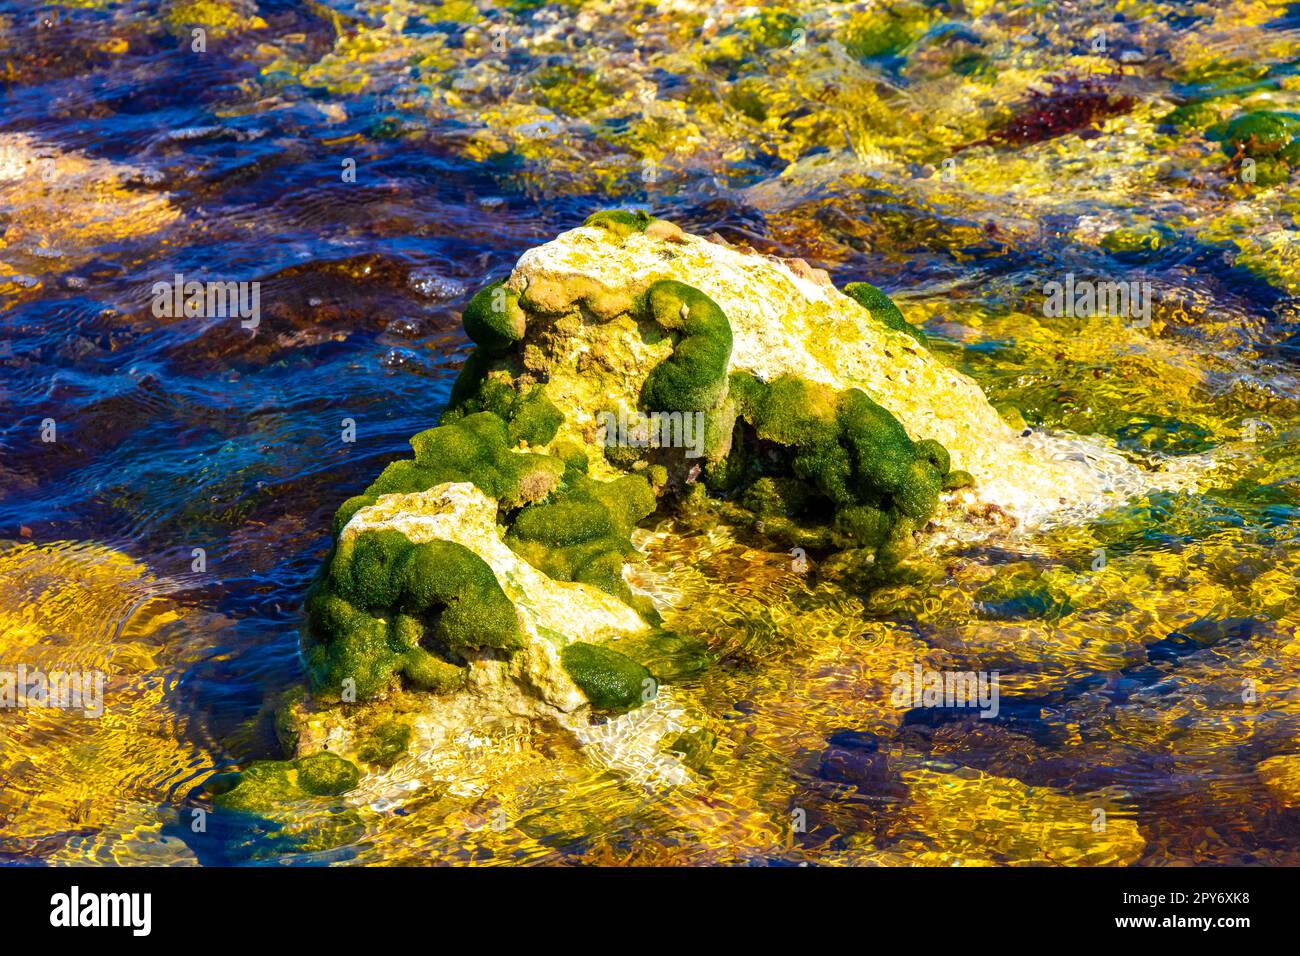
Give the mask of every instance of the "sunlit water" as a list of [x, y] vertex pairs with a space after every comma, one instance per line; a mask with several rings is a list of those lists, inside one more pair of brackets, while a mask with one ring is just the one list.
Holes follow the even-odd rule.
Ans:
[[[1217, 141], [1163, 119], [1179, 102], [1205, 102], [1227, 119], [1246, 108], [1295, 109], [1300, 98], [1300, 16], [1288, 3], [952, 4], [790, 4], [760, 16], [731, 4], [293, 2], [168, 4], [74, 2], [59, 6], [0, 1], [0, 634], [0, 665], [100, 668], [109, 675], [104, 716], [0, 710], [0, 859], [15, 862], [593, 863], [1300, 863], [1300, 597], [1300, 446], [1294, 294], [1300, 283], [1294, 186], [1241, 185]], [[825, 266], [839, 283], [867, 278], [889, 291], [942, 355], [1034, 427], [1105, 435], [1138, 461], [1206, 454], [1215, 464], [1202, 493], [1150, 495], [1087, 523], [928, 552], [871, 589], [793, 569], [789, 557], [726, 531], [664, 521], [646, 528], [640, 583], [664, 598], [670, 625], [708, 638], [713, 666], [683, 671], [667, 688], [711, 742], [688, 786], [649, 785], [608, 770], [564, 733], [538, 726], [469, 754], [457, 779], [417, 780], [390, 804], [316, 807], [295, 831], [203, 818], [199, 785], [214, 772], [278, 754], [272, 716], [283, 692], [298, 685], [301, 595], [328, 547], [329, 516], [438, 416], [466, 347], [458, 314], [471, 292], [595, 208], [641, 204], [684, 228]], [[1102, 76], [1112, 112], [1031, 143], [993, 136], [1054, 76]], [[1067, 275], [1153, 284], [1151, 322], [1044, 316], [1042, 287]], [[890, 677], [915, 666], [1000, 673], [1000, 714], [894, 705]], [[261, 282], [261, 322], [154, 316], [150, 289], [174, 277]], [[1101, 239], [1121, 226], [1160, 236], [1155, 248], [1108, 252]], [[196, 51], [193, 24], [213, 23]]]

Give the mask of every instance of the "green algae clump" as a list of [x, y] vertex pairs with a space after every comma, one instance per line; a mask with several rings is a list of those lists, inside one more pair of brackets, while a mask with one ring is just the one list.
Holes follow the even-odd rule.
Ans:
[[273, 812], [294, 801], [320, 796], [337, 796], [354, 790], [360, 782], [360, 770], [348, 760], [326, 751], [291, 761], [260, 760], [239, 772], [213, 775], [205, 784], [205, 790], [212, 795], [214, 805], [221, 810], [261, 815]]
[[591, 215], [584, 221], [583, 226], [600, 228], [620, 237], [643, 232], [656, 220], [644, 211], [602, 210]]
[[923, 4], [897, 3], [855, 13], [837, 36], [849, 55], [860, 60], [869, 60], [898, 54], [927, 30], [937, 16]]
[[674, 280], [661, 280], [649, 286], [640, 303], [641, 314], [661, 327], [681, 334], [672, 354], [653, 369], [644, 382], [641, 393], [641, 407], [655, 411], [708, 411], [719, 405], [727, 392], [727, 371], [732, 345], [732, 329], [722, 309], [701, 291]]
[[600, 710], [625, 711], [644, 703], [647, 690], [653, 693], [656, 684], [649, 670], [629, 657], [603, 646], [576, 642], [565, 646], [561, 653], [561, 663], [570, 677], [588, 699], [592, 706]]
[[329, 577], [317, 582], [307, 600], [308, 621], [313, 643], [307, 657], [307, 669], [313, 688], [321, 694], [342, 695], [351, 689], [361, 701], [379, 695], [399, 674], [415, 687], [440, 693], [457, 688], [463, 681], [463, 669], [457, 662], [469, 651], [485, 649], [510, 653], [522, 644], [518, 615], [488, 565], [477, 554], [454, 542], [438, 540], [415, 544], [396, 530], [371, 530], [340, 540], [328, 565]]
[[844, 544], [878, 548], [890, 542], [901, 546], [908, 535], [926, 522], [935, 510], [951, 465], [947, 450], [932, 438], [914, 443], [895, 417], [857, 388], [840, 391], [786, 374], [768, 384], [743, 371], [730, 376], [740, 418], [753, 429], [753, 438], [766, 449], [762, 475], [753, 479], [742, 496], [742, 503], [762, 517], [777, 515], [793, 518], [818, 512], [817, 502], [834, 514], [833, 528]]
[[855, 282], [845, 285], [843, 292], [867, 310], [880, 323], [892, 329], [906, 333], [922, 345], [929, 347], [925, 334], [907, 321], [896, 305], [882, 290], [867, 282]]
[[221, 0], [173, 0], [163, 10], [164, 21], [174, 30], [183, 31], [191, 27], [203, 27], [216, 39], [238, 32], [253, 29], [261, 29], [267, 26], [266, 21], [256, 14], [256, 9], [253, 5]]
[[1230, 156], [1235, 155], [1239, 147], [1245, 151], [1246, 155], [1255, 157], [1277, 154], [1292, 143], [1300, 129], [1300, 115], [1271, 111], [1255, 111], [1237, 117], [1228, 123], [1223, 131], [1223, 150]]
[[526, 325], [526, 316], [519, 304], [517, 293], [506, 287], [503, 280], [497, 280], [486, 286], [473, 296], [463, 312], [462, 321], [466, 333], [489, 357], [504, 353], [523, 338]]
[[[1300, 115], [1275, 111], [1256, 111], [1241, 115], [1207, 133], [1210, 137], [1221, 139], [1223, 152], [1230, 158], [1228, 171], [1234, 175], [1240, 173], [1243, 180], [1265, 187], [1276, 186], [1288, 181], [1292, 171], [1300, 162]], [[1246, 167], [1246, 161], [1253, 163], [1252, 167]]]
[[446, 425], [478, 412], [492, 412], [507, 423], [506, 446], [512, 448], [521, 443], [539, 447], [548, 444], [556, 435], [565, 417], [548, 397], [545, 385], [534, 385], [521, 392], [512, 385], [499, 379], [482, 377], [471, 391], [468, 387], [458, 395], [453, 389], [453, 401], [442, 416], [441, 424]]
[[492, 412], [476, 412], [417, 434], [409, 440], [416, 457], [391, 463], [363, 493], [344, 502], [335, 518], [336, 536], [355, 513], [384, 494], [421, 492], [446, 482], [471, 482], [485, 494], [498, 500], [504, 508], [514, 508], [544, 498], [558, 483], [564, 469], [563, 462], [551, 456], [513, 451], [510, 425], [500, 416]]
[[522, 509], [504, 539], [509, 547], [536, 568], [556, 580], [590, 584], [636, 607], [632, 593], [621, 575], [625, 558], [636, 553], [630, 535], [636, 524], [655, 510], [656, 498], [647, 480], [639, 475], [628, 475], [610, 482], [600, 482], [572, 470], [566, 475], [564, 488], [550, 501]]
[[1101, 241], [1102, 249], [1114, 254], [1120, 254], [1154, 252], [1169, 240], [1169, 231], [1155, 226], [1149, 227], [1134, 226], [1132, 227], [1119, 227], [1107, 233]]
[[357, 787], [360, 779], [360, 771], [352, 762], [327, 751], [301, 758], [297, 761], [298, 785], [307, 793], [318, 796], [335, 796], [349, 792]]

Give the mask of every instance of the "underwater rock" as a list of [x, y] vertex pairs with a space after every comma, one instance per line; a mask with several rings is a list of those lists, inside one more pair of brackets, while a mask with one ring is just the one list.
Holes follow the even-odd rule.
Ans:
[[[103, 863], [131, 859], [163, 865], [193, 863], [193, 852], [172, 833], [178, 813], [174, 789], [198, 768], [219, 762], [218, 748], [207, 741], [198, 722], [169, 703], [173, 687], [205, 652], [202, 635], [224, 626], [224, 621], [178, 605], [166, 595], [175, 588], [120, 551], [94, 543], [55, 542], [43, 544], [0, 542], [0, 855], [55, 864]], [[14, 706], [20, 694], [26, 705]]]
[[1290, 808], [1300, 806], [1300, 754], [1286, 754], [1267, 759], [1256, 766], [1256, 773], [1281, 805]]
[[38, 287], [40, 275], [62, 273], [81, 264], [115, 244], [140, 240], [176, 222], [182, 214], [167, 194], [146, 189], [149, 172], [60, 148], [24, 134], [4, 133], [0, 139], [0, 302], [13, 292], [15, 298]]
[[902, 779], [910, 789], [912, 801], [899, 824], [900, 833], [918, 830], [933, 835], [933, 840], [913, 842], [910, 836], [894, 848], [910, 850], [921, 863], [932, 865], [992, 865], [1013, 861], [1020, 864], [1089, 866], [1131, 865], [1141, 857], [1146, 844], [1135, 821], [1123, 811], [1122, 794], [1103, 789], [1090, 794], [1065, 794], [1046, 787], [1031, 787], [1016, 779], [994, 776], [969, 767], [921, 764], [902, 772]]

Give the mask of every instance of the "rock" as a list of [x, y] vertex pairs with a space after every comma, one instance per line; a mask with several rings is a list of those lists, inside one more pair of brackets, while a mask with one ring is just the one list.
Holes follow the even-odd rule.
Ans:
[[1256, 772], [1265, 785], [1281, 805], [1288, 808], [1300, 806], [1300, 754], [1287, 754], [1273, 757], [1263, 761], [1256, 766]]
[[32, 282], [20, 281], [25, 273], [63, 273], [91, 260], [108, 245], [126, 240], [139, 241], [167, 228], [180, 219], [181, 213], [167, 194], [141, 187], [141, 181], [150, 179], [148, 171], [52, 146], [26, 134], [0, 133], [0, 216], [4, 224], [0, 234], [0, 303], [10, 294], [23, 295], [35, 288]]
[[780, 260], [689, 236], [671, 244], [654, 238], [650, 230], [621, 223], [614, 229], [599, 223], [568, 231], [550, 242], [525, 252], [505, 285], [528, 316], [517, 367], [525, 374], [547, 382], [546, 395], [566, 418], [559, 434], [593, 449], [597, 413], [638, 408], [649, 373], [674, 351], [673, 342], [632, 314], [631, 304], [658, 282], [684, 282], [716, 304], [729, 323], [732, 340], [727, 372], [745, 372], [768, 385], [785, 375], [837, 391], [856, 388], [895, 417], [913, 442], [931, 438], [948, 452], [951, 468], [970, 474], [978, 502], [995, 504], [1028, 527], [1068, 515], [1094, 514], [1148, 488], [1188, 484], [1188, 476], [1144, 472], [1100, 438], [1034, 433], [1026, 435], [1006, 425], [974, 382], [928, 353], [914, 335], [880, 309], [889, 299], [864, 283], [856, 289], [857, 301]]
[[570, 712], [586, 703], [560, 661], [560, 651], [573, 641], [589, 642], [645, 632], [649, 627], [630, 606], [589, 584], [558, 581], [541, 572], [508, 547], [497, 528], [497, 503], [471, 483], [446, 483], [421, 493], [381, 495], [376, 503], [358, 510], [343, 528], [338, 541], [343, 547], [372, 532], [395, 532], [411, 545], [446, 541], [460, 546], [485, 563], [518, 617], [521, 643], [510, 661], [503, 660], [491, 649], [465, 650], [467, 691], [480, 697], [500, 694], [516, 678], [535, 700], [534, 712], [547, 707], [559, 712]]
[[[844, 547], [879, 563], [905, 558], [929, 523], [949, 524], [959, 500], [970, 515], [998, 514], [1031, 526], [1069, 510], [1106, 507], [1107, 499], [1155, 481], [1098, 441], [1021, 433], [1007, 426], [974, 383], [936, 359], [889, 298], [869, 283], [852, 284], [846, 296], [808, 265], [749, 253], [691, 236], [646, 214], [611, 211], [524, 255], [510, 276], [487, 285], [465, 307], [464, 328], [477, 345], [457, 380], [441, 424], [410, 439], [415, 458], [395, 462], [335, 515], [336, 546], [308, 596], [304, 647], [312, 696], [289, 707], [282, 722], [300, 765], [324, 752], [371, 767], [345, 794], [353, 806], [386, 794], [410, 756], [427, 767], [442, 766], [467, 733], [489, 736], [540, 720], [567, 729], [591, 758], [642, 782], [683, 785], [692, 775], [670, 746], [693, 726], [663, 680], [692, 672], [671, 648], [691, 646], [660, 624], [674, 597], [633, 588], [628, 565], [638, 524], [655, 512], [694, 514], [699, 521], [754, 521], [764, 535]], [[827, 774], [874, 781], [873, 759], [841, 747], [829, 753]], [[730, 653], [760, 658], [782, 652], [747, 635]], [[397, 718], [409, 732], [396, 746], [385, 743]], [[713, 641], [689, 655], [708, 667]]]

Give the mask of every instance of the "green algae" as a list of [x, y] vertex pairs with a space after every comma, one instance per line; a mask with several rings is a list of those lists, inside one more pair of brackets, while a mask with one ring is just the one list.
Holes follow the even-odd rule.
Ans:
[[1106, 251], [1117, 254], [1154, 252], [1170, 241], [1172, 234], [1168, 229], [1153, 225], [1120, 227], [1110, 231], [1103, 237], [1101, 245]]
[[370, 699], [387, 689], [399, 675], [419, 689], [445, 693], [463, 682], [463, 668], [455, 664], [466, 652], [484, 650], [511, 653], [521, 645], [520, 626], [515, 608], [503, 592], [491, 568], [475, 553], [454, 542], [439, 540], [415, 544], [396, 530], [377, 530], [341, 539], [328, 565], [328, 577], [317, 581], [307, 599], [308, 623], [313, 642], [307, 656], [307, 669], [313, 689], [326, 696], [345, 698], [350, 690], [358, 700]]
[[735, 372], [730, 379], [741, 419], [751, 427], [757, 440], [784, 450], [776, 457], [783, 473], [755, 478], [739, 499], [771, 529], [781, 527], [771, 517], [795, 518], [815, 509], [818, 499], [834, 514], [834, 528], [847, 543], [876, 549], [891, 541], [898, 543], [932, 516], [951, 464], [946, 449], [935, 440], [912, 441], [895, 417], [858, 389], [837, 390], [787, 375], [765, 384], [746, 372]]
[[1218, 124], [1205, 132], [1208, 137], [1222, 141], [1222, 150], [1230, 159], [1228, 171], [1246, 183], [1266, 188], [1280, 185], [1289, 181], [1292, 170], [1300, 160], [1300, 115], [1278, 111], [1258, 110], [1237, 116], [1230, 121]]
[[494, 356], [505, 352], [522, 339], [525, 333], [526, 315], [520, 307], [518, 294], [504, 286], [504, 280], [497, 280], [484, 287], [471, 299], [463, 313], [463, 325], [466, 333], [488, 356]]
[[656, 220], [644, 211], [631, 211], [612, 209], [599, 211], [590, 215], [582, 225], [600, 228], [620, 237], [643, 232]]
[[763, 51], [790, 46], [801, 34], [801, 22], [799, 16], [785, 9], [773, 8], [762, 10], [738, 19], [731, 24], [706, 47], [701, 58], [706, 65], [725, 67], [739, 66]]
[[369, 737], [363, 740], [358, 750], [358, 758], [367, 763], [382, 767], [387, 767], [392, 765], [405, 754], [409, 746], [412, 734], [411, 726], [403, 721], [392, 720], [383, 723], [376, 727]]
[[1256, 111], [1241, 115], [1228, 122], [1222, 131], [1223, 151], [1231, 157], [1240, 149], [1245, 150], [1246, 154], [1253, 157], [1274, 155], [1293, 142], [1300, 131], [1300, 115], [1273, 111]]
[[622, 97], [616, 87], [605, 81], [597, 71], [582, 68], [567, 64], [558, 64], [545, 67], [535, 72], [532, 78], [538, 101], [558, 113], [576, 117], [587, 117], [620, 101]]
[[1203, 101], [1195, 101], [1179, 105], [1161, 118], [1161, 122], [1171, 125], [1181, 131], [1203, 130], [1219, 122], [1220, 110], [1213, 102]]
[[[416, 457], [392, 462], [362, 494], [349, 499], [341, 506], [335, 518], [336, 536], [355, 512], [375, 502], [380, 495], [422, 492], [442, 483], [470, 481], [485, 494], [498, 500], [504, 508], [515, 508], [543, 498], [557, 485], [565, 465], [551, 456], [514, 450], [510, 423], [490, 410], [468, 414], [413, 436], [410, 441]], [[538, 438], [547, 431], [549, 417], [543, 408], [535, 408], [521, 426], [516, 426], [515, 436]]]
[[732, 345], [732, 330], [724, 313], [708, 296], [684, 283], [673, 280], [660, 280], [649, 287], [641, 300], [639, 312], [643, 317], [680, 336], [671, 355], [652, 370], [642, 386], [641, 407], [655, 411], [709, 411], [721, 404], [728, 386], [727, 371]]
[[642, 634], [619, 636], [602, 645], [618, 652], [642, 665], [660, 680], [675, 683], [689, 679], [707, 670], [714, 661], [707, 642], [696, 634], [655, 627]]
[[489, 412], [507, 422], [506, 445], [513, 447], [522, 443], [538, 447], [547, 445], [556, 435], [564, 420], [564, 416], [546, 394], [546, 385], [536, 385], [526, 388], [522, 393], [508, 382], [483, 375], [472, 386], [467, 384], [459, 393], [453, 388], [452, 400], [442, 417], [442, 424], [449, 424], [478, 412]]
[[904, 332], [912, 337], [921, 344], [928, 346], [928, 341], [924, 333], [906, 321], [900, 310], [886, 294], [875, 286], [865, 282], [856, 282], [845, 285], [843, 292], [864, 307], [880, 323], [892, 329]]
[[353, 763], [327, 751], [300, 758], [296, 763], [298, 776], [298, 785], [304, 792], [317, 796], [336, 796], [349, 792], [357, 787], [360, 779], [360, 771]]
[[205, 783], [205, 790], [212, 795], [214, 806], [221, 810], [258, 815], [278, 812], [295, 801], [324, 796], [338, 796], [354, 790], [360, 782], [360, 771], [353, 763], [329, 752], [322, 752], [295, 760], [285, 761], [264, 760], [254, 762], [242, 771], [215, 775]]
[[634, 708], [653, 698], [657, 685], [649, 670], [625, 655], [600, 645], [576, 642], [565, 646], [561, 653], [561, 661], [566, 671], [594, 707], [601, 710], [624, 711]]
[[164, 9], [164, 21], [175, 30], [185, 30], [192, 27], [201, 27], [207, 30], [215, 40], [233, 33], [267, 27], [266, 21], [254, 13], [247, 12], [249, 6], [227, 0], [173, 0]]
[[532, 505], [522, 510], [506, 534], [506, 543], [525, 560], [555, 580], [587, 583], [616, 596], [643, 612], [649, 609], [643, 602], [636, 602], [622, 575], [624, 560], [637, 552], [631, 541], [632, 528], [656, 509], [656, 498], [647, 480], [639, 475], [628, 475], [605, 483], [571, 470], [566, 475], [564, 485], [549, 502]]
[[922, 35], [936, 19], [936, 13], [920, 3], [897, 3], [881, 6], [853, 14], [837, 36], [849, 55], [861, 60], [867, 60], [896, 55]]
[[679, 735], [666, 746], [666, 751], [679, 757], [685, 765], [698, 773], [704, 773], [713, 759], [718, 743], [718, 735], [704, 728], [699, 728]]

